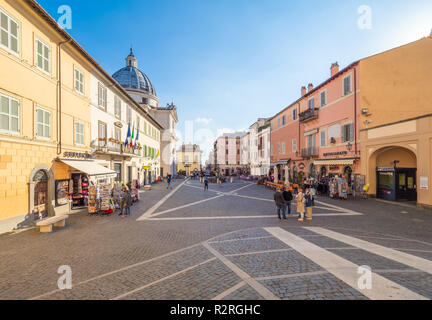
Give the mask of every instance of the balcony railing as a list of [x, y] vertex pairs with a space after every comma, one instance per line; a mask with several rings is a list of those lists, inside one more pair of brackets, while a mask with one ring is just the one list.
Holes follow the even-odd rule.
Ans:
[[120, 154], [141, 156], [142, 154], [142, 150], [134, 149], [129, 146], [125, 147], [123, 143], [121, 144], [118, 143], [113, 141], [102, 139], [97, 139], [92, 142], [92, 147], [96, 152], [101, 153], [113, 153]]
[[311, 109], [309, 109], [299, 114], [300, 123], [301, 122], [305, 122], [319, 118], [318, 117], [318, 115], [319, 109], [315, 108]]
[[317, 157], [319, 154], [319, 149], [316, 147], [311, 147], [307, 148], [303, 148], [301, 152], [302, 157], [308, 158], [309, 157]]

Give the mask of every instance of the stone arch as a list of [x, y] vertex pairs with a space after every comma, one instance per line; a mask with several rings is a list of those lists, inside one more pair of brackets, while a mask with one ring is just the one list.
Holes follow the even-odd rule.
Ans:
[[31, 173], [29, 177], [29, 222], [34, 222], [34, 194], [35, 184], [34, 179], [36, 175], [39, 171], [44, 171], [48, 178], [47, 203], [47, 212], [49, 217], [55, 215], [53, 202], [55, 201], [54, 197], [54, 175], [50, 167], [46, 165], [41, 165], [34, 168]]
[[417, 168], [417, 163], [418, 157], [416, 149], [409, 145], [399, 144], [391, 144], [387, 145], [384, 145], [373, 149], [369, 149], [369, 154], [367, 162], [366, 179], [366, 183], [370, 184], [369, 195], [376, 195], [377, 190], [377, 186], [376, 167], [390, 167], [394, 166], [393, 161], [397, 160], [400, 161], [396, 166], [403, 168]]

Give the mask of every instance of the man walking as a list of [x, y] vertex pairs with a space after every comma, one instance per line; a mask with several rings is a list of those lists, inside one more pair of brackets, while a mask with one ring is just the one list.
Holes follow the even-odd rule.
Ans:
[[286, 204], [287, 215], [291, 215], [291, 201], [293, 200], [293, 196], [291, 190], [292, 189], [285, 186], [284, 185], [284, 190], [282, 194]]
[[125, 193], [124, 208], [125, 208], [124, 213], [122, 216], [122, 218], [124, 218], [128, 216], [130, 216], [130, 208], [132, 205], [132, 197], [129, 191], [129, 190], [126, 189]]
[[169, 174], [167, 177], [167, 185], [168, 183], [167, 189], [172, 189], [171, 184], [171, 177]]
[[281, 213], [282, 211], [283, 219], [287, 219], [286, 216], [286, 206], [285, 201], [282, 194], [281, 189], [277, 188], [275, 193], [274, 195], [274, 199], [277, 209], [278, 217], [281, 221]]
[[204, 191], [208, 191], [209, 187], [208, 182], [209, 184], [208, 178], [207, 180], [207, 176], [204, 181]]

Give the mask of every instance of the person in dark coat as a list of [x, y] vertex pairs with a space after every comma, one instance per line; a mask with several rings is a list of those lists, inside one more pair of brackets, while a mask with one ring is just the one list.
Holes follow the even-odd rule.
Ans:
[[123, 218], [129, 216], [130, 216], [130, 208], [132, 205], [132, 197], [129, 191], [129, 190], [126, 189], [125, 193], [124, 206], [125, 210], [123, 215], [122, 216]]
[[278, 216], [280, 220], [282, 219], [281, 217], [281, 213], [282, 211], [283, 219], [286, 219], [286, 206], [285, 202], [281, 189], [278, 188], [275, 193], [274, 195], [274, 199], [277, 209]]
[[291, 215], [291, 203], [293, 199], [293, 194], [292, 196], [291, 188], [289, 188], [285, 187], [283, 192], [282, 194], [285, 201], [287, 213], [289, 215]]

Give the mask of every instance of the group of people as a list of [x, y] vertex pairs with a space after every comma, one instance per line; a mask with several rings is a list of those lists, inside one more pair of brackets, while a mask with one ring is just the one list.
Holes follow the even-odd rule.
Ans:
[[130, 216], [131, 211], [130, 209], [133, 203], [132, 196], [128, 188], [124, 186], [121, 191], [120, 194], [120, 200], [119, 207], [120, 211], [119, 216], [123, 216], [121, 217], [124, 218]]
[[291, 216], [291, 204], [294, 199], [296, 204], [296, 208], [298, 215], [298, 221], [303, 222], [306, 214], [306, 219], [310, 221], [312, 220], [312, 208], [314, 205], [314, 195], [310, 188], [305, 188], [305, 192], [301, 189], [299, 189], [295, 199], [293, 194], [293, 190], [291, 187], [289, 188], [284, 185], [283, 189], [277, 188], [274, 195], [274, 199], [277, 209], [278, 218], [281, 220], [283, 219], [287, 219], [286, 213]]

